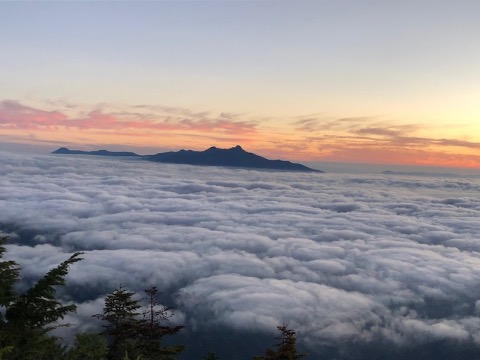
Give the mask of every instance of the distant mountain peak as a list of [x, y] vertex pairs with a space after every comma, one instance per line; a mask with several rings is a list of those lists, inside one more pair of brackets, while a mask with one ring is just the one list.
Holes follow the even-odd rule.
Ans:
[[65, 147], [62, 147], [53, 152], [54, 154], [58, 154], [69, 153], [71, 152], [71, 150]]
[[96, 155], [101, 156], [124, 157], [139, 157], [141, 156], [132, 152], [116, 152], [105, 150], [90, 151], [76, 150], [72, 150], [65, 147], [62, 147], [52, 152], [52, 154], [56, 154], [79, 155]]
[[130, 156], [141, 157], [147, 160], [165, 163], [212, 166], [234, 167], [277, 170], [289, 171], [322, 172], [322, 171], [309, 168], [301, 164], [283, 160], [270, 160], [250, 152], [245, 151], [239, 144], [234, 147], [223, 149], [213, 146], [203, 151], [185, 150], [183, 149], [176, 152], [167, 152], [143, 156], [128, 152], [111, 152], [106, 150], [90, 151], [73, 150], [63, 147], [53, 152], [55, 154], [88, 155], [111, 156]]

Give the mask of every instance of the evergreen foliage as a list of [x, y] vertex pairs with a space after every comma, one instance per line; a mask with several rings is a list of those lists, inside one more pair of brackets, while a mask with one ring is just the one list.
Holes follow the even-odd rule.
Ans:
[[219, 359], [215, 353], [214, 352], [210, 352], [202, 359], [205, 360], [219, 360]]
[[146, 310], [143, 314], [144, 316], [144, 320], [141, 324], [139, 335], [141, 346], [143, 350], [143, 354], [146, 359], [164, 359], [166, 360], [175, 359], [176, 355], [182, 352], [184, 348], [183, 346], [164, 346], [161, 342], [164, 336], [169, 336], [177, 334], [184, 326], [168, 326], [164, 323], [172, 316], [171, 308], [160, 306], [158, 302], [158, 291], [156, 287], [152, 287], [145, 290], [147, 297], [147, 305]]
[[133, 298], [134, 293], [120, 287], [105, 297], [105, 305], [103, 309], [103, 313], [94, 315], [94, 316], [105, 322], [103, 326], [104, 330], [102, 334], [106, 335], [109, 346], [107, 359], [111, 360], [122, 359], [125, 355], [134, 350], [134, 345], [131, 340], [135, 338], [139, 324], [137, 317], [141, 314], [137, 311], [141, 306], [138, 301]]
[[[64, 286], [66, 282], [64, 278], [67, 274], [70, 265], [81, 260], [80, 256], [82, 252], [77, 252], [68, 259], [55, 268], [51, 270], [24, 294], [20, 296], [7, 308], [6, 317], [9, 324], [14, 324], [20, 327], [38, 328], [42, 328], [55, 322], [60, 318], [63, 319], [66, 314], [76, 310], [76, 305], [72, 304], [64, 305], [56, 299], [56, 286]], [[48, 330], [55, 328], [51, 326], [46, 329]]]
[[[173, 315], [170, 308], [161, 306], [158, 301], [158, 291], [155, 286], [145, 290], [147, 302], [143, 312], [141, 302], [134, 298], [136, 294], [121, 287], [106, 296], [102, 314], [93, 315], [104, 322], [104, 331], [99, 334], [80, 333], [76, 335], [75, 342], [71, 349], [66, 349], [55, 336], [49, 335], [49, 331], [59, 326], [57, 322], [67, 314], [76, 310], [75, 304], [63, 304], [56, 297], [56, 286], [65, 286], [65, 278], [71, 265], [81, 260], [79, 251], [49, 272], [24, 294], [18, 295], [14, 288], [20, 277], [20, 267], [17, 262], [4, 260], [6, 238], [0, 238], [0, 360], [175, 360], [185, 346], [168, 346], [163, 343], [164, 337], [177, 334], [184, 326], [168, 326], [167, 321]], [[277, 327], [281, 334], [276, 339], [280, 340], [274, 349], [267, 349], [264, 356], [256, 356], [253, 360], [296, 360], [304, 358], [305, 354], [296, 351], [296, 333], [285, 325]], [[214, 352], [210, 352], [202, 358], [208, 360], [220, 360]]]
[[75, 338], [75, 343], [73, 347], [67, 352], [66, 360], [105, 360], [107, 355], [108, 350], [106, 341], [104, 336], [99, 334], [83, 333], [78, 333]]
[[72, 304], [64, 305], [56, 299], [56, 287], [65, 285], [65, 277], [71, 264], [81, 260], [80, 253], [76, 253], [58, 266], [50, 271], [25, 293], [21, 295], [16, 294], [14, 285], [19, 279], [20, 266], [15, 262], [2, 260], [5, 252], [6, 239], [2, 238], [0, 242], [0, 306], [4, 307], [5, 315], [0, 317], [0, 360], [55, 360], [64, 358], [65, 350], [56, 337], [49, 336], [48, 332], [59, 325], [52, 325], [68, 313], [76, 310], [76, 306]]
[[[5, 245], [7, 243], [7, 239], [7, 237], [0, 238], [0, 261], [0, 282], [0, 307], [8, 307], [12, 301], [16, 298], [16, 294], [14, 288], [15, 284], [19, 278], [20, 266], [14, 261], [10, 261], [2, 260], [4, 254], [6, 250]], [[0, 311], [0, 322], [4, 321], [2, 313]]]
[[254, 357], [254, 360], [295, 360], [304, 358], [307, 354], [298, 353], [296, 347], [296, 332], [290, 329], [285, 325], [277, 326], [277, 328], [281, 333], [280, 337], [275, 338], [281, 341], [276, 345], [276, 349], [267, 349], [264, 356], [258, 356]]
[[13, 302], [16, 296], [14, 286], [19, 278], [20, 266], [14, 261], [9, 261], [3, 260], [4, 253], [6, 252], [5, 244], [7, 243], [7, 238], [3, 236], [0, 240], [0, 360], [6, 359], [6, 356], [14, 350], [14, 346], [10, 345], [8, 339], [6, 329], [7, 324], [3, 314], [5, 309]]
[[134, 358], [141, 356], [142, 360], [172, 360], [183, 350], [183, 346], [164, 346], [161, 341], [164, 336], [173, 335], [179, 332], [184, 326], [167, 326], [163, 324], [170, 316], [170, 309], [158, 306], [157, 296], [158, 290], [154, 287], [146, 290], [148, 301], [147, 308], [143, 313], [143, 318], [139, 318], [141, 314], [138, 310], [142, 307], [139, 300], [134, 299], [134, 293], [120, 287], [106, 297], [103, 313], [94, 316], [105, 322], [103, 334], [107, 336], [109, 343], [108, 360], [119, 360], [125, 357]]

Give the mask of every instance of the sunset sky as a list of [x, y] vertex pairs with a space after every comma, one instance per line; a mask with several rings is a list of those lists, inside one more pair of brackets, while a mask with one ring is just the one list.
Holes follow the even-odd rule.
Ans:
[[80, 1], [0, 2], [0, 149], [33, 149], [45, 153], [61, 146], [84, 149], [132, 150], [144, 154], [184, 148], [202, 150], [211, 146], [230, 147], [239, 144], [247, 150], [267, 157], [303, 161], [326, 161], [480, 167], [480, 0], [386, 0], [198, 1], [102, 2]]

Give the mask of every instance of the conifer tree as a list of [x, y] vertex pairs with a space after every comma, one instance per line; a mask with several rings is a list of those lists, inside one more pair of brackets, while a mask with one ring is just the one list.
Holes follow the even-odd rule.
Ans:
[[58, 326], [53, 324], [70, 312], [75, 311], [76, 306], [72, 304], [66, 306], [56, 299], [56, 287], [65, 285], [65, 277], [71, 264], [81, 260], [80, 253], [73, 254], [70, 258], [51, 270], [23, 295], [16, 294], [14, 286], [19, 279], [20, 268], [16, 262], [2, 260], [5, 249], [6, 238], [2, 238], [0, 242], [0, 306], [4, 308], [5, 316], [0, 315], [0, 359], [5, 360], [39, 360], [46, 359], [50, 360], [61, 359], [64, 353], [64, 349], [55, 337], [48, 335], [48, 332]]
[[105, 360], [108, 350], [106, 341], [104, 336], [99, 334], [85, 333], [76, 334], [74, 346], [68, 351], [67, 356], [67, 360]]
[[7, 335], [6, 326], [7, 324], [3, 314], [5, 309], [15, 300], [16, 296], [14, 286], [19, 277], [20, 266], [14, 261], [9, 261], [3, 260], [4, 253], [6, 252], [5, 244], [7, 243], [7, 238], [3, 236], [0, 240], [0, 360], [4, 359], [8, 353], [12, 352], [14, 348], [10, 343]]
[[17, 325], [18, 327], [51, 330], [56, 327], [51, 325], [59, 319], [63, 319], [66, 314], [76, 310], [76, 305], [72, 304], [64, 305], [56, 299], [56, 286], [64, 286], [67, 273], [70, 265], [81, 260], [81, 251], [73, 254], [70, 258], [63, 262], [55, 268], [51, 270], [24, 294], [20, 296], [7, 308], [6, 317], [9, 324]]
[[286, 325], [277, 326], [277, 328], [281, 333], [280, 337], [275, 338], [281, 341], [276, 345], [276, 349], [267, 349], [264, 356], [258, 356], [254, 357], [254, 360], [295, 360], [304, 358], [306, 355], [302, 353], [298, 353], [296, 347], [296, 331], [289, 329]]
[[177, 334], [184, 326], [168, 326], [166, 323], [172, 315], [171, 308], [160, 306], [158, 302], [158, 291], [156, 287], [152, 287], [144, 291], [147, 297], [147, 307], [145, 312], [143, 313], [145, 321], [141, 325], [140, 332], [141, 342], [141, 346], [143, 350], [143, 354], [147, 360], [151, 359], [153, 360], [160, 359], [164, 360], [175, 359], [176, 355], [183, 351], [184, 346], [165, 346], [162, 342], [163, 337]]
[[103, 334], [106, 335], [109, 345], [109, 349], [107, 359], [112, 360], [122, 359], [126, 353], [133, 352], [135, 347], [134, 340], [137, 336], [137, 333], [141, 323], [138, 319], [139, 314], [138, 310], [141, 306], [137, 300], [133, 298], [134, 293], [126, 290], [121, 286], [105, 297], [105, 305], [103, 309], [103, 313], [94, 315], [96, 317], [105, 322]]
[[[10, 261], [2, 260], [5, 252], [6, 252], [5, 244], [7, 243], [7, 239], [7, 237], [0, 238], [0, 303], [0, 307], [8, 307], [10, 304], [16, 297], [14, 286], [19, 278], [20, 266], [14, 261]], [[4, 321], [2, 312], [0, 312], [0, 322]]]
[[213, 352], [210, 352], [206, 355], [205, 355], [203, 359], [206, 360], [219, 360], [218, 356]]
[[[164, 322], [172, 315], [169, 308], [159, 306], [157, 298], [158, 291], [155, 287], [145, 290], [148, 302], [146, 310], [142, 313], [138, 312], [141, 307], [140, 301], [134, 298], [135, 294], [120, 287], [106, 297], [103, 313], [94, 316], [105, 322], [103, 334], [107, 336], [109, 344], [108, 360], [121, 360], [127, 356], [131, 358], [141, 357], [142, 360], [168, 360], [173, 359], [183, 350], [183, 346], [166, 346], [161, 342], [164, 336], [173, 335], [179, 332], [184, 326], [167, 326]], [[143, 319], [139, 316], [143, 314]]]

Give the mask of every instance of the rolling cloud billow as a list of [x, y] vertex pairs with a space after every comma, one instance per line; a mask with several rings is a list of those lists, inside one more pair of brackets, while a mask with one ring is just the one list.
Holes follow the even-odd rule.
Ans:
[[184, 358], [196, 359], [212, 349], [225, 359], [247, 359], [275, 343], [275, 325], [286, 323], [298, 333], [299, 347], [309, 353], [312, 359], [480, 359], [480, 179], [471, 177], [414, 176], [407, 174], [377, 174], [367, 175], [276, 172], [151, 163], [132, 159], [111, 159], [47, 155], [33, 156], [0, 153], [0, 229], [9, 235], [8, 256], [21, 264], [23, 280], [20, 291], [74, 251], [84, 251], [84, 260], [73, 266], [61, 297], [79, 303], [78, 312], [65, 319], [75, 327], [60, 330], [67, 340], [72, 329], [95, 330], [99, 325], [90, 315], [101, 312], [105, 295], [120, 285], [139, 292], [151, 285], [163, 290], [163, 301], [176, 309], [173, 321], [185, 324], [184, 339], [189, 345]]

